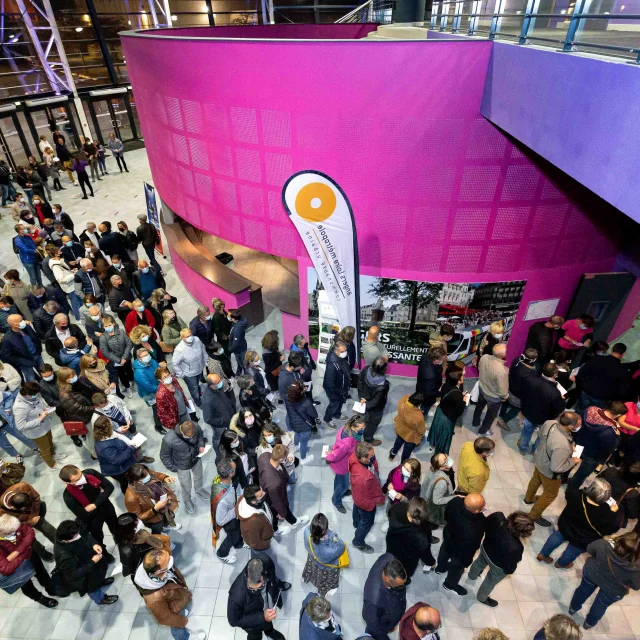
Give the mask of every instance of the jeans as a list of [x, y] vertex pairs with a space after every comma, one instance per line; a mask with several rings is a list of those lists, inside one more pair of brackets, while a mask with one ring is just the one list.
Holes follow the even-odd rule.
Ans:
[[329, 399], [329, 403], [325, 411], [324, 418], [324, 422], [328, 423], [335, 419], [340, 417], [345, 398], [341, 392], [327, 391], [327, 395]]
[[244, 362], [246, 351], [241, 352], [233, 354], [235, 358], [237, 366], [236, 375], [242, 375], [244, 368]]
[[42, 286], [42, 269], [40, 263], [22, 263], [29, 277], [30, 283], [33, 285]]
[[596, 406], [603, 409], [607, 406], [607, 401], [596, 398], [590, 395], [583, 391], [580, 391], [578, 403], [577, 410], [584, 419], [584, 415], [586, 411], [589, 406]]
[[597, 461], [587, 457], [583, 457], [577, 470], [571, 478], [567, 485], [578, 489], [580, 486], [586, 479], [596, 468], [600, 463]]
[[[481, 390], [479, 392], [479, 396], [473, 416], [472, 424], [476, 427], [480, 426], [478, 433], [478, 435], [483, 435], [489, 431], [494, 421], [498, 416], [502, 404], [501, 400], [485, 396]], [[481, 425], [480, 424], [480, 419], [485, 405], [487, 409], [486, 413]]]
[[107, 173], [106, 168], [106, 157], [104, 156], [98, 156], [97, 159], [98, 165], [101, 172], [106, 173]]
[[108, 589], [109, 585], [104, 585], [97, 590], [90, 592], [87, 594], [94, 603], [99, 604], [103, 599]]
[[200, 383], [202, 376], [200, 374], [193, 376], [183, 376], [183, 379], [196, 406], [201, 407]]
[[209, 425], [212, 430], [212, 445], [217, 462], [219, 455], [219, 448], [221, 436], [227, 429], [227, 427], [220, 427]]
[[192, 486], [192, 479], [193, 481], [193, 487], [196, 493], [204, 491], [203, 484], [203, 471], [202, 460], [198, 459], [197, 463], [189, 470], [178, 470], [177, 474], [180, 484], [182, 492], [182, 496], [185, 502], [191, 502]]
[[[188, 640], [190, 637], [190, 633], [187, 629], [182, 627], [178, 628], [171, 627], [170, 629], [173, 640]], [[185, 610], [186, 612], [186, 606], [180, 613], [180, 615], [186, 615]]]
[[447, 572], [447, 576], [444, 582], [445, 586], [452, 588], [458, 586], [465, 569], [465, 565], [463, 564], [462, 560], [455, 556], [452, 556], [444, 543], [443, 543], [440, 548], [436, 570], [439, 573]]
[[300, 444], [300, 453], [301, 459], [305, 459], [307, 456], [308, 446], [308, 442], [312, 433], [310, 432], [294, 432], [294, 444], [296, 445]]
[[518, 445], [521, 454], [525, 455], [529, 453], [529, 447], [533, 433], [539, 427], [530, 421], [525, 417], [522, 431], [520, 437]]
[[[585, 619], [585, 623], [590, 626], [595, 626], [601, 619], [604, 615], [608, 607], [621, 600], [623, 596], [616, 595], [606, 592], [600, 588]], [[577, 611], [581, 609], [585, 602], [594, 592], [599, 586], [592, 582], [583, 574], [581, 583], [575, 591], [570, 604], [570, 609]]]
[[332, 497], [332, 504], [335, 506], [342, 506], [342, 499], [348, 490], [350, 486], [350, 482], [349, 473], [344, 474], [336, 474], [334, 478], [334, 491]]
[[6, 206], [7, 199], [15, 199], [16, 193], [15, 189], [11, 183], [7, 185], [0, 185], [2, 192], [2, 207]]
[[36, 356], [34, 359], [34, 364], [31, 366], [21, 366], [20, 369], [24, 377], [26, 382], [36, 381], [36, 377], [34, 372], [34, 368], [39, 369], [44, 362], [41, 356]]
[[10, 456], [16, 457], [18, 453], [9, 440], [7, 434], [11, 435], [24, 444], [30, 449], [33, 450], [37, 449], [36, 443], [32, 440], [23, 435], [23, 433], [17, 429], [12, 414], [10, 417], [10, 421], [1, 426], [0, 427], [0, 449], [2, 449]]
[[507, 576], [504, 570], [492, 563], [482, 546], [480, 554], [472, 564], [469, 571], [469, 579], [476, 580], [488, 565], [489, 570], [477, 593], [477, 599], [483, 603], [490, 595], [495, 586]]
[[414, 450], [418, 445], [413, 443], [406, 442], [399, 436], [397, 436], [391, 451], [391, 454], [395, 456], [399, 451], [402, 447], [401, 463], [403, 463], [410, 457]]
[[372, 511], [368, 511], [361, 509], [354, 504], [352, 513], [353, 525], [355, 529], [354, 537], [352, 543], [355, 547], [362, 547], [365, 543], [366, 536], [372, 528], [374, 523], [376, 510], [375, 507]]
[[[548, 538], [540, 552], [541, 556], [550, 557], [551, 553], [562, 544], [566, 540], [560, 531], [558, 529]], [[558, 566], [565, 567], [571, 563], [585, 551], [567, 542], [567, 546], [557, 562]]]
[[155, 245], [143, 245], [144, 250], [148, 257], [150, 264], [155, 267], [158, 272], [161, 271], [160, 265], [158, 263], [155, 256]]
[[223, 558], [228, 556], [232, 547], [236, 549], [241, 549], [243, 546], [243, 541], [240, 530], [240, 525], [238, 519], [235, 518], [222, 526], [227, 535], [221, 544], [217, 552], [218, 557]]
[[69, 292], [68, 297], [74, 316], [76, 320], [80, 320], [80, 316], [79, 311], [83, 304], [83, 299], [74, 292]]

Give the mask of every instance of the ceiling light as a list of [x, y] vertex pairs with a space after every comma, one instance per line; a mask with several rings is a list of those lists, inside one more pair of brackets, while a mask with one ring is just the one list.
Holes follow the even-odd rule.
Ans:
[[172, 15], [171, 18], [172, 21], [176, 21], [178, 20], [178, 16], [174, 15]]
[[75, 30], [77, 32], [81, 32], [83, 31], [83, 27], [76, 27]]

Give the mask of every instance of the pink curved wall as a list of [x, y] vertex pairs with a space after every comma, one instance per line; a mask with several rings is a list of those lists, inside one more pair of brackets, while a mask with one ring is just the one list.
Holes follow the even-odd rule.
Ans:
[[528, 280], [521, 312], [512, 337], [514, 352], [522, 346], [528, 326], [520, 320], [529, 301], [560, 296], [559, 313], [566, 310], [582, 272], [611, 270], [619, 250], [618, 214], [538, 158], [527, 154], [479, 114], [490, 51], [491, 42], [370, 42], [366, 41], [288, 42], [148, 38], [123, 35], [123, 43], [155, 184], [169, 206], [197, 227], [232, 241], [293, 259], [307, 255], [281, 204], [281, 188], [290, 174], [303, 169], [318, 169], [335, 179], [345, 191], [355, 212], [362, 273], [427, 280], [470, 282], [524, 279]]

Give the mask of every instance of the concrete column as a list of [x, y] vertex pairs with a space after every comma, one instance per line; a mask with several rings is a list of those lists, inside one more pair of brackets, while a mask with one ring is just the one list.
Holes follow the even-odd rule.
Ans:
[[397, 0], [393, 13], [393, 23], [400, 23], [423, 22], [425, 17], [426, 0]]

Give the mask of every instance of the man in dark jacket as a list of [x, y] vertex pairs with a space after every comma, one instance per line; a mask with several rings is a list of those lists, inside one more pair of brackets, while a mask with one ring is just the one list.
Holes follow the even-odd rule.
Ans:
[[375, 446], [382, 444], [381, 440], [373, 438], [381, 421], [389, 392], [389, 383], [385, 376], [388, 363], [386, 358], [379, 355], [370, 366], [366, 366], [362, 371], [358, 379], [358, 387], [361, 403], [365, 403], [365, 412], [364, 417], [365, 423], [364, 440]]
[[479, 548], [485, 531], [485, 517], [482, 512], [485, 507], [485, 501], [482, 495], [470, 493], [465, 497], [455, 497], [447, 504], [445, 512], [446, 525], [443, 534], [443, 540], [438, 557], [438, 562], [435, 571], [437, 575], [448, 574], [442, 586], [445, 591], [454, 593], [460, 596], [465, 596], [468, 591], [458, 584], [465, 570], [472, 562], [475, 554]]
[[342, 419], [347, 417], [341, 415], [342, 407], [349, 395], [350, 391], [350, 380], [351, 370], [347, 360], [347, 347], [346, 343], [340, 340], [336, 340], [331, 351], [327, 354], [325, 375], [323, 381], [323, 387], [328, 397], [329, 401], [324, 416], [324, 421], [327, 427], [333, 430], [338, 429], [334, 420], [339, 418]]
[[33, 326], [38, 336], [41, 340], [46, 340], [46, 336], [53, 328], [53, 318], [59, 310], [59, 305], [54, 301], [50, 300], [50, 301], [45, 302], [43, 306], [33, 312]]
[[215, 337], [212, 322], [212, 314], [207, 306], [202, 305], [198, 307], [196, 316], [189, 324], [189, 328], [194, 336], [200, 339], [200, 340], [208, 351]]
[[103, 527], [105, 523], [113, 536], [117, 528], [117, 517], [114, 506], [110, 500], [114, 487], [110, 480], [99, 472], [89, 468], [82, 470], [73, 465], [66, 465], [60, 470], [59, 477], [66, 485], [63, 495], [63, 500], [68, 509], [72, 512], [93, 538], [101, 545], [104, 558], [110, 563], [116, 559], [108, 552], [104, 543]]
[[446, 360], [446, 352], [439, 346], [429, 348], [427, 354], [423, 355], [420, 360], [417, 378], [416, 392], [422, 392], [425, 399], [421, 408], [426, 417], [438, 397], [440, 388], [442, 384], [442, 369], [443, 365]]
[[[288, 454], [287, 448], [281, 444], [276, 444], [271, 452], [265, 452], [258, 457], [259, 484], [267, 496], [267, 502], [274, 516], [273, 526], [274, 532], [282, 536], [287, 535], [292, 529], [307, 524], [309, 520], [309, 516], [295, 517], [290, 509], [287, 491], [289, 476], [282, 464]], [[280, 520], [286, 520], [287, 524], [277, 525]]]
[[375, 640], [390, 640], [388, 633], [397, 626], [406, 610], [406, 591], [407, 573], [401, 562], [390, 553], [384, 553], [373, 565], [368, 575], [364, 588], [364, 596], [362, 616], [366, 623], [366, 633], [370, 634]]
[[275, 576], [275, 572], [268, 571], [264, 564], [270, 561], [266, 557], [264, 560], [258, 559], [251, 559], [245, 568], [236, 578], [230, 588], [227, 603], [227, 618], [231, 627], [239, 627], [247, 633], [247, 640], [260, 640], [264, 634], [273, 640], [286, 640], [284, 635], [273, 627], [273, 622], [277, 616], [277, 609], [282, 607], [281, 589]]
[[139, 226], [136, 230], [136, 236], [138, 240], [143, 247], [147, 255], [152, 266], [153, 266], [160, 272], [162, 271], [155, 257], [155, 246], [160, 242], [159, 234], [156, 228], [147, 221], [147, 216], [144, 214], [139, 214], [137, 217], [140, 222]]
[[58, 286], [45, 286], [41, 287], [36, 287], [32, 293], [30, 293], [27, 299], [27, 307], [33, 312], [41, 308], [48, 301], [54, 301], [58, 304], [60, 312], [68, 313], [70, 307], [63, 291]]
[[[86, 229], [81, 233], [79, 237], [79, 241], [84, 245], [85, 242], [90, 242], [98, 247], [100, 239], [100, 233], [98, 233], [96, 226], [94, 222], [88, 222], [86, 225]], [[70, 227], [65, 224], [66, 228], [73, 229]], [[62, 220], [63, 224], [66, 221]]]
[[122, 324], [124, 325], [127, 317], [133, 306], [133, 302], [136, 298], [130, 287], [125, 286], [121, 275], [112, 275], [110, 281], [112, 287], [108, 294], [109, 304], [112, 310], [116, 312]]
[[[121, 277], [125, 289], [129, 290], [133, 288], [133, 274], [136, 268], [133, 262], [123, 262], [119, 254], [114, 254], [111, 258], [112, 263], [107, 270], [106, 274], [109, 285], [111, 284], [111, 277], [115, 275]], [[139, 292], [134, 290], [135, 297], [139, 297]]]
[[102, 548], [82, 527], [79, 522], [66, 520], [59, 525], [56, 532], [56, 542], [54, 546], [54, 552], [56, 565], [64, 585], [71, 593], [77, 592], [81, 596], [88, 594], [92, 601], [99, 605], [107, 605], [114, 604], [118, 599], [117, 595], [106, 595], [107, 588], [114, 582], [114, 577], [106, 578], [108, 563], [103, 555]]
[[535, 349], [538, 353], [538, 358], [541, 365], [545, 364], [551, 359], [558, 337], [558, 331], [564, 323], [564, 318], [555, 314], [549, 320], [536, 322], [530, 326], [527, 338], [526, 347]]
[[208, 500], [210, 496], [203, 486], [203, 468], [200, 455], [205, 452], [205, 444], [202, 429], [196, 424], [190, 421], [185, 421], [177, 428], [166, 433], [163, 438], [160, 451], [160, 458], [165, 467], [177, 474], [181, 486], [184, 505], [187, 513], [191, 514], [195, 512], [195, 508], [191, 499], [192, 491], [192, 484], [197, 497]]
[[343, 640], [342, 631], [331, 610], [330, 602], [325, 598], [315, 593], [309, 593], [303, 601], [300, 613], [299, 638], [307, 640]]
[[386, 535], [386, 546], [387, 552], [393, 555], [401, 561], [406, 570], [409, 584], [419, 562], [423, 562], [425, 572], [434, 567], [436, 563], [431, 551], [431, 529], [427, 520], [427, 501], [420, 497], [413, 497], [407, 502], [400, 501], [395, 503], [388, 512], [389, 528]]
[[102, 235], [99, 241], [99, 247], [102, 252], [110, 257], [116, 254], [120, 256], [124, 262], [130, 262], [129, 253], [128, 255], [126, 240], [124, 236], [112, 230], [112, 226], [109, 221], [105, 221], [99, 225], [99, 230]]
[[63, 235], [61, 239], [62, 240], [61, 251], [62, 256], [68, 266], [72, 268], [72, 269], [79, 268], [81, 259], [85, 256], [85, 251], [83, 245], [73, 241], [73, 238], [67, 235]]
[[45, 347], [47, 352], [54, 360], [58, 366], [63, 366], [60, 357], [60, 351], [63, 349], [65, 340], [71, 337], [75, 338], [78, 342], [78, 347], [81, 351], [87, 346], [87, 340], [85, 334], [78, 325], [71, 324], [67, 315], [62, 313], [57, 313], [53, 318], [53, 327], [47, 334], [45, 338]]
[[612, 346], [611, 355], [606, 355], [593, 357], [579, 369], [576, 381], [581, 389], [578, 406], [578, 411], [582, 413], [590, 406], [605, 407], [609, 401], [616, 399], [624, 399], [630, 380], [629, 368], [621, 363], [627, 348], [623, 343], [617, 343]]
[[248, 348], [245, 335], [248, 327], [248, 322], [240, 313], [237, 309], [230, 309], [228, 313], [232, 325], [229, 338], [229, 346], [228, 348], [229, 354], [234, 354], [237, 365], [236, 375], [242, 375], [244, 368], [244, 359]]
[[220, 439], [223, 432], [228, 429], [231, 419], [236, 412], [236, 401], [235, 394], [231, 385], [227, 392], [223, 391], [224, 383], [218, 374], [208, 374], [206, 383], [201, 384], [201, 398], [203, 417], [204, 422], [212, 428], [212, 444], [217, 457], [219, 447]]
[[496, 607], [499, 603], [489, 596], [497, 584], [507, 576], [513, 574], [522, 558], [524, 550], [521, 540], [531, 536], [535, 528], [533, 521], [528, 515], [520, 511], [516, 511], [506, 518], [502, 512], [494, 512], [485, 519], [485, 536], [481, 548], [481, 553], [473, 563], [469, 571], [469, 579], [473, 581], [477, 579], [488, 565], [489, 571], [477, 593], [478, 601], [490, 607]]
[[523, 393], [525, 382], [528, 378], [538, 376], [537, 364], [538, 352], [533, 348], [527, 348], [524, 353], [513, 360], [510, 367], [508, 379], [509, 383], [509, 393], [508, 400], [502, 403], [499, 419], [495, 422], [500, 428], [507, 431], [511, 430], [508, 423], [520, 413], [522, 404], [521, 400]]
[[77, 294], [82, 297], [88, 294], [92, 294], [96, 299], [96, 301], [104, 305], [106, 298], [106, 290], [94, 267], [93, 262], [88, 258], [82, 258], [79, 262], [80, 269], [76, 273], [74, 277], [74, 284]]
[[518, 444], [521, 455], [526, 455], [530, 452], [529, 447], [532, 436], [535, 430], [547, 421], [555, 419], [564, 411], [566, 406], [565, 401], [557, 385], [556, 380], [558, 373], [558, 367], [553, 363], [548, 363], [543, 366], [541, 376], [530, 377], [524, 382], [521, 398], [521, 408], [524, 418], [524, 423]]
[[0, 360], [8, 363], [21, 372], [27, 382], [35, 380], [34, 368], [38, 369], [43, 362], [41, 355], [42, 351], [42, 344], [31, 324], [26, 322], [21, 315], [17, 314], [8, 315], [7, 323], [9, 327], [2, 340], [0, 351]]
[[138, 260], [138, 269], [133, 272], [132, 280], [134, 289], [139, 292], [142, 300], [147, 300], [156, 289], [161, 288], [165, 289], [166, 283], [159, 270], [154, 267], [150, 267], [146, 260]]
[[304, 365], [304, 359], [301, 353], [295, 352], [290, 352], [286, 364], [283, 364], [278, 377], [278, 392], [285, 405], [287, 404], [287, 392], [292, 383], [299, 381], [308, 382], [311, 380], [311, 371], [310, 368], [307, 375], [307, 370]]

